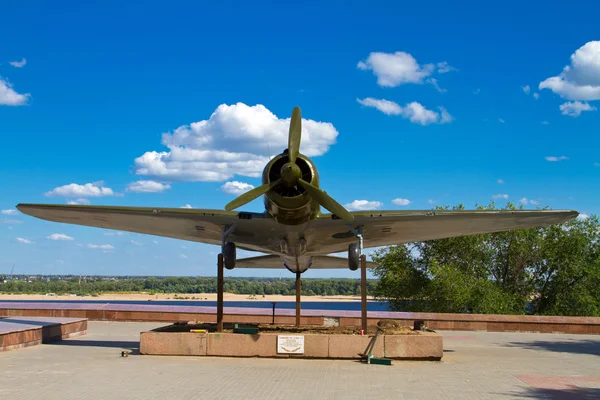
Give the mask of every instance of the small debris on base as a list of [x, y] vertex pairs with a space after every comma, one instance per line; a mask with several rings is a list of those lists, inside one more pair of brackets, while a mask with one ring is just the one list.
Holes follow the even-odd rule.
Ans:
[[121, 357], [128, 357], [129, 352], [127, 351], [122, 351], [121, 353]]

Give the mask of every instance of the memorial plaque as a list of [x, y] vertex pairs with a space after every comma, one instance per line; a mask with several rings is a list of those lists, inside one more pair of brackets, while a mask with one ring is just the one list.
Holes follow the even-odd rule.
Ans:
[[277, 342], [277, 353], [290, 354], [304, 354], [304, 336], [298, 336], [278, 335]]

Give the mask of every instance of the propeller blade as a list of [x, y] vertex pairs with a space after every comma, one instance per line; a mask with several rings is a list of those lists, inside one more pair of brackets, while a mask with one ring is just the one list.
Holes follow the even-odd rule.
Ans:
[[301, 140], [301, 112], [300, 108], [296, 106], [293, 110], [290, 125], [288, 141], [288, 148], [289, 158], [291, 163], [295, 163], [297, 157], [299, 153], [300, 144]]
[[281, 179], [270, 183], [264, 184], [249, 191], [241, 195], [229, 203], [225, 206], [225, 210], [230, 211], [250, 202], [264, 194], [268, 192], [271, 188], [277, 186], [281, 181]]
[[336, 201], [326, 193], [320, 189], [312, 185], [308, 182], [302, 179], [299, 179], [298, 183], [307, 191], [310, 196], [322, 206], [328, 210], [342, 219], [347, 220], [353, 220], [354, 218], [352, 214]]

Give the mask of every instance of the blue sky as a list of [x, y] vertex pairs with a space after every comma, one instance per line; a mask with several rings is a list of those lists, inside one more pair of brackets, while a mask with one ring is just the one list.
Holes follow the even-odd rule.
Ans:
[[[388, 2], [308, 2], [286, 6], [263, 2], [63, 2], [23, 1], [3, 5], [0, 40], [0, 132], [4, 149], [0, 162], [2, 193], [0, 200], [0, 271], [9, 271], [14, 263], [16, 273], [215, 275], [215, 246], [133, 234], [107, 236], [111, 231], [41, 221], [15, 212], [17, 203], [87, 203], [105, 205], [223, 208], [245, 184], [257, 186], [263, 159], [285, 148], [286, 122], [294, 106], [299, 105], [306, 120], [302, 148], [316, 162], [324, 189], [341, 203], [356, 208], [399, 209], [428, 209], [437, 204], [486, 204], [495, 198], [499, 206], [511, 202], [575, 210], [588, 215], [598, 213], [600, 188], [600, 45], [597, 24], [600, 6], [594, 2], [524, 2], [504, 2], [496, 7], [474, 2], [457, 5], [433, 1], [423, 5]], [[358, 276], [358, 272], [342, 271], [308, 271], [306, 277]], [[280, 271], [233, 271], [229, 275], [280, 276]], [[244, 208], [261, 212], [260, 199]]]

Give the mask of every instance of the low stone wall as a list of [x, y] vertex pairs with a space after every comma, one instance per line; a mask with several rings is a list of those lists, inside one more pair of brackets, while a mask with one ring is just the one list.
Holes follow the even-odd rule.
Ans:
[[[435, 330], [488, 331], [493, 332], [532, 332], [582, 334], [600, 334], [600, 317], [573, 317], [509, 315], [423, 313], [384, 312], [368, 312], [368, 325], [375, 325], [381, 320], [396, 320], [407, 326], [413, 326], [415, 321], [425, 321], [428, 327]], [[85, 318], [92, 320], [172, 322], [181, 321], [193, 321], [216, 322], [216, 308], [201, 306], [175, 306], [127, 304], [70, 303], [20, 302], [0, 302], [0, 316], [28, 316]], [[322, 310], [302, 310], [301, 324], [306, 325], [323, 325], [356, 326], [360, 325], [360, 312], [354, 311]], [[271, 309], [224, 307], [224, 322], [268, 324], [272, 322]], [[276, 324], [295, 324], [295, 310], [277, 309], [275, 319]]]
[[[230, 357], [306, 358], [329, 359], [360, 359], [359, 353], [364, 352], [372, 338], [367, 336], [340, 334], [292, 334], [304, 337], [304, 354], [282, 354], [277, 352], [277, 333], [246, 334], [224, 333], [165, 332], [157, 331], [141, 332], [140, 339], [140, 353], [147, 355], [221, 356]], [[404, 360], [440, 360], [443, 355], [443, 339], [441, 335], [433, 332], [421, 332], [417, 334], [379, 335], [372, 350], [373, 356]]]
[[62, 318], [18, 317], [16, 318], [0, 318], [0, 351], [7, 351], [37, 345], [43, 343], [48, 343], [76, 336], [85, 335], [87, 332], [87, 320], [74, 318]]

